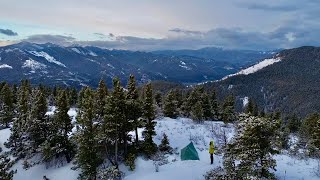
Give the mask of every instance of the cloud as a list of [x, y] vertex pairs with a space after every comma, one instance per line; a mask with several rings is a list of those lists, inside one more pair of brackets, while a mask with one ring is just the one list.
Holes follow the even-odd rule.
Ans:
[[197, 31], [187, 30], [179, 28], [173, 28], [175, 29], [170, 29], [169, 32], [172, 32], [186, 34], [190, 35], [195, 34], [201, 34], [202, 32], [201, 31]]
[[67, 46], [68, 45], [74, 44], [73, 43], [76, 39], [74, 37], [70, 36], [59, 35], [41, 34], [37, 34], [39, 35], [34, 35], [30, 36], [22, 41], [34, 42], [32, 43], [37, 43], [41, 44], [50, 42], [51, 43]]
[[263, 3], [251, 2], [243, 2], [238, 4], [240, 6], [238, 7], [243, 7], [247, 8], [251, 10], [255, 10], [270, 11], [275, 11], [286, 12], [295, 11], [299, 9], [300, 8], [296, 5], [292, 5], [288, 4], [284, 5], [278, 4], [275, 5]]
[[0, 33], [8, 36], [18, 36], [18, 33], [13, 31], [9, 29], [0, 29]]

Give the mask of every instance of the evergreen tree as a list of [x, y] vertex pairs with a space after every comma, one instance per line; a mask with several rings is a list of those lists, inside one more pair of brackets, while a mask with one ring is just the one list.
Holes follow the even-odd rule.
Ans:
[[162, 94], [159, 92], [158, 91], [155, 95], [155, 101], [157, 105], [157, 106], [161, 108], [162, 106]]
[[318, 118], [316, 123], [315, 126], [314, 130], [312, 134], [311, 144], [314, 146], [316, 153], [318, 153], [318, 159], [320, 156], [319, 157], [320, 153], [320, 118]]
[[106, 96], [108, 95], [108, 91], [105, 83], [104, 80], [100, 80], [97, 90], [96, 89], [96, 94], [95, 107], [98, 121], [102, 121], [101, 120], [104, 116], [104, 109], [106, 102]]
[[253, 115], [254, 107], [254, 103], [252, 99], [253, 98], [249, 98], [248, 103], [246, 106], [245, 113]]
[[33, 93], [35, 98], [35, 102], [31, 104], [31, 111], [27, 119], [27, 123], [25, 128], [27, 133], [28, 133], [28, 141], [30, 145], [31, 146], [26, 146], [27, 149], [31, 150], [30, 154], [37, 152], [38, 149], [41, 144], [46, 140], [47, 136], [47, 130], [48, 132], [47, 124], [46, 119], [47, 121], [46, 115], [45, 115], [47, 111], [47, 103], [45, 95], [42, 88], [38, 88], [33, 91]]
[[300, 132], [302, 136], [305, 140], [306, 141], [308, 142], [310, 140], [316, 129], [316, 127], [315, 129], [318, 119], [320, 119], [320, 114], [316, 113], [314, 113], [309, 115], [304, 119], [301, 130], [301, 132]]
[[131, 123], [132, 126], [135, 131], [135, 141], [137, 146], [138, 144], [139, 139], [138, 134], [138, 128], [141, 127], [142, 127], [142, 123], [140, 119], [140, 118], [142, 115], [142, 102], [140, 101], [138, 92], [136, 86], [136, 81], [134, 76], [132, 75], [130, 75], [129, 81], [127, 87], [128, 90], [126, 95], [127, 113], [127, 117]]
[[248, 103], [246, 106], [245, 113], [255, 116], [258, 116], [259, 114], [259, 109], [257, 105], [253, 100], [252, 98], [249, 98]]
[[6, 82], [0, 90], [0, 124], [4, 125], [7, 129], [9, 127], [9, 123], [12, 122], [13, 116], [14, 104], [13, 94], [8, 84]]
[[210, 102], [208, 94], [205, 91], [202, 95], [201, 99], [202, 103], [203, 114], [203, 118], [207, 120], [211, 118], [212, 116], [212, 111]]
[[294, 115], [288, 117], [287, 120], [287, 126], [291, 133], [296, 133], [299, 129], [301, 126], [301, 122], [299, 118], [294, 114]]
[[64, 156], [68, 164], [70, 162], [74, 154], [74, 146], [69, 139], [69, 135], [72, 131], [73, 126], [71, 120], [70, 116], [68, 114], [69, 107], [67, 97], [67, 90], [62, 90], [59, 94], [57, 98], [56, 104], [56, 108], [53, 119], [48, 123], [49, 129], [48, 136], [46, 142], [42, 145], [43, 161], [48, 162], [56, 158]]
[[14, 163], [10, 161], [10, 160], [5, 154], [1, 154], [2, 149], [0, 147], [0, 179], [3, 180], [12, 180], [13, 178], [13, 174], [16, 172], [12, 170], [11, 169], [11, 168], [13, 164]]
[[17, 95], [18, 93], [17, 112], [17, 118], [13, 121], [13, 125], [11, 129], [11, 134], [9, 140], [9, 141], [6, 145], [9, 149], [10, 147], [13, 154], [15, 156], [19, 159], [24, 157], [26, 155], [25, 148], [25, 143], [28, 136], [27, 137], [25, 126], [26, 125], [29, 112], [29, 100], [30, 86], [28, 81], [24, 80], [23, 79], [20, 86]]
[[235, 110], [234, 111], [235, 100], [234, 96], [231, 95], [226, 97], [222, 106], [222, 112], [223, 110], [222, 117], [222, 118], [225, 123], [232, 122], [236, 119]]
[[155, 117], [155, 110], [153, 104], [153, 96], [151, 84], [150, 83], [146, 85], [145, 91], [145, 95], [144, 106], [143, 115], [146, 121], [145, 129], [144, 133], [145, 141], [144, 145], [145, 151], [147, 154], [149, 156], [155, 153], [157, 148], [156, 144], [153, 141], [152, 137], [156, 135], [155, 128], [156, 122], [154, 121]]
[[211, 113], [211, 117], [213, 120], [217, 120], [220, 119], [219, 106], [218, 101], [216, 96], [216, 92], [217, 91], [213, 90], [210, 95], [210, 99]]
[[202, 101], [198, 101], [193, 107], [191, 113], [192, 118], [195, 120], [199, 123], [203, 121], [204, 117], [203, 106]]
[[167, 95], [164, 102], [164, 111], [163, 109], [164, 116], [166, 116], [172, 118], [177, 118], [178, 114], [177, 109], [178, 103], [175, 98], [175, 92], [172, 90], [170, 90]]
[[275, 169], [276, 161], [271, 157], [278, 152], [274, 147], [274, 140], [279, 126], [278, 125], [279, 122], [276, 120], [245, 115], [241, 115], [240, 120], [238, 134], [235, 138], [235, 140], [229, 148], [229, 156], [226, 160], [235, 159], [238, 163], [232, 160], [227, 163], [229, 168], [228, 173], [233, 172], [233, 177], [240, 177], [244, 179], [275, 179], [274, 174], [269, 169]]
[[163, 134], [163, 139], [161, 140], [161, 144], [159, 146], [159, 150], [163, 152], [168, 152], [170, 153], [172, 149], [170, 146], [170, 144], [167, 136], [164, 132]]
[[78, 134], [76, 136], [77, 143], [79, 147], [78, 148], [78, 152], [76, 156], [76, 162], [77, 166], [81, 169], [80, 179], [95, 180], [97, 175], [97, 168], [101, 162], [101, 160], [97, 153], [96, 127], [94, 126], [95, 110], [93, 109], [94, 105], [94, 92], [89, 88], [85, 88], [84, 95], [82, 99], [82, 105], [78, 112], [77, 121], [79, 128]]
[[127, 135], [131, 127], [126, 118], [127, 108], [126, 110], [125, 95], [123, 89], [118, 78], [113, 79], [113, 80], [113, 91], [107, 99], [105, 110], [104, 122], [102, 127], [101, 134], [105, 134], [103, 140], [104, 144], [111, 144], [111, 148], [115, 151], [113, 153], [109, 151], [106, 145], [105, 145], [107, 153], [114, 156], [113, 160], [109, 157], [108, 157], [111, 162], [114, 166], [118, 167], [118, 158], [121, 141], [125, 147], [126, 145]]

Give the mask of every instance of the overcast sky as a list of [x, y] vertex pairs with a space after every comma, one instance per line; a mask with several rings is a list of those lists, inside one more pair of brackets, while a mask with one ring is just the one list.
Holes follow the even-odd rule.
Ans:
[[281, 48], [288, 48], [309, 45], [320, 46], [320, 0], [266, 0], [262, 1], [254, 0], [124, 0], [0, 0], [0, 46], [22, 41], [41, 43], [51, 42], [63, 45], [79, 44], [84, 45], [92, 45], [107, 48], [138, 50], [183, 49], [196, 49], [209, 46], [215, 46], [234, 49], [254, 49], [263, 50]]

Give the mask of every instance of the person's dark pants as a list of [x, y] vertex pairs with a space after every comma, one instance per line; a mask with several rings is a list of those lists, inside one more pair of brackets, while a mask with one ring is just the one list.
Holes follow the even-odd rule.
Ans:
[[213, 154], [210, 154], [211, 164], [213, 164]]

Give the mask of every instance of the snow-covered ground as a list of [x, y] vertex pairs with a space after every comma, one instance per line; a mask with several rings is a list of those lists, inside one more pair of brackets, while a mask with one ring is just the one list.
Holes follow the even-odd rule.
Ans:
[[[208, 152], [208, 147], [210, 140], [214, 140], [215, 144], [218, 148], [221, 147], [223, 134], [225, 132], [227, 139], [229, 140], [235, 135], [235, 130], [232, 124], [224, 125], [223, 122], [212, 122], [208, 121], [201, 124], [195, 124], [191, 119], [185, 118], [179, 118], [175, 119], [167, 118], [161, 118], [156, 120], [157, 122], [156, 131], [157, 135], [154, 137], [154, 141], [159, 145], [164, 133], [166, 133], [172, 147], [177, 149], [178, 154], [166, 155], [168, 163], [159, 167], [159, 172], [155, 172], [155, 167], [152, 160], [147, 160], [139, 156], [136, 161], [136, 169], [130, 172], [128, 167], [121, 165], [121, 169], [125, 174], [125, 180], [164, 180], [162, 179], [171, 180], [183, 179], [186, 180], [197, 180], [204, 179], [203, 175], [209, 170], [222, 165], [222, 155], [214, 155], [214, 165], [210, 165], [210, 160]], [[279, 179], [294, 180], [299, 180], [303, 179], [308, 180], [315, 180], [320, 178], [316, 177], [314, 171], [317, 166], [317, 161], [313, 159], [304, 159], [300, 160], [285, 154], [283, 154], [274, 156], [277, 161], [277, 170], [275, 173]], [[14, 180], [24, 180], [28, 179], [37, 180], [42, 180], [44, 175], [51, 180], [57, 180], [64, 179], [73, 180], [77, 179], [78, 171], [70, 170], [73, 165], [71, 163], [58, 168], [57, 167], [53, 167], [46, 169], [45, 165], [37, 165], [25, 171], [22, 167], [22, 162], [18, 162], [13, 168], [18, 170], [17, 174], [14, 175]], [[192, 141], [198, 152], [200, 160], [194, 161], [181, 161], [180, 156], [180, 150], [189, 144]], [[9, 150], [4, 148], [3, 144], [9, 137], [10, 133], [10, 129], [0, 130], [0, 146], [5, 150]], [[71, 108], [68, 113], [75, 122], [76, 110], [77, 109]], [[50, 108], [47, 114], [53, 114], [55, 107], [50, 107]], [[138, 133], [140, 137], [143, 129], [139, 129]], [[129, 133], [134, 136], [134, 132]]]

